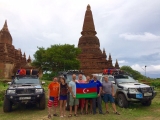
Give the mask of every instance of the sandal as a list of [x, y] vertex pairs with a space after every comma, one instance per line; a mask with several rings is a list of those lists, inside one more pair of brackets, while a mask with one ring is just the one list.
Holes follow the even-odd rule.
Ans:
[[76, 114], [73, 115], [76, 117], [78, 117], [78, 115]]
[[83, 115], [82, 111], [81, 113], [80, 111], [80, 115]]
[[88, 112], [87, 110], [85, 114], [88, 114]]
[[49, 119], [51, 119], [51, 115], [49, 113], [48, 118]]
[[62, 118], [63, 116], [64, 115], [59, 116]]
[[120, 113], [116, 112], [114, 114], [120, 115]]
[[109, 114], [109, 111], [106, 111], [107, 114]]
[[53, 114], [53, 116], [58, 116], [58, 114]]
[[69, 114], [68, 117], [72, 117], [72, 114]]

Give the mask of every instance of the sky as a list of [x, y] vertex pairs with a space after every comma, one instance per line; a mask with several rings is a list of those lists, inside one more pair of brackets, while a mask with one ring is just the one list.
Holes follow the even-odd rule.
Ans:
[[36, 51], [38, 47], [42, 47], [47, 48], [54, 44], [73, 44], [77, 47], [80, 36], [81, 38], [81, 34], [86, 8], [89, 3], [90, 4], [93, 16], [96, 32], [98, 37], [100, 41], [100, 48], [101, 50], [105, 49], [107, 55], [111, 54], [114, 66], [116, 59], [118, 60], [120, 67], [124, 65], [131, 66], [135, 70], [140, 72], [148, 77], [155, 78], [160, 78], [160, 0], [0, 0], [0, 30], [3, 26], [6, 19], [7, 21], [8, 27], [12, 37], [15, 48], [19, 49], [28, 56], [30, 55], [32, 59], [34, 59], [33, 55]]

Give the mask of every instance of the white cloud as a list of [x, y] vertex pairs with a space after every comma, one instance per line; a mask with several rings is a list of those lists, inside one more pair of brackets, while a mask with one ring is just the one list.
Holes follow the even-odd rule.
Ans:
[[144, 66], [137, 64], [135, 64], [131, 66], [132, 68], [133, 69], [138, 71], [142, 73], [145, 73], [145, 69], [147, 74], [148, 73], [156, 74], [159, 73], [160, 75], [160, 65], [150, 65], [145, 67], [145, 64]]
[[151, 33], [147, 32], [144, 32], [144, 34], [134, 34], [128, 33], [120, 34], [119, 37], [121, 37], [127, 40], [131, 40], [140, 41], [160, 41], [160, 36], [159, 35], [155, 35]]
[[123, 60], [119, 60], [118, 63], [120, 64], [124, 64], [129, 63], [127, 61]]

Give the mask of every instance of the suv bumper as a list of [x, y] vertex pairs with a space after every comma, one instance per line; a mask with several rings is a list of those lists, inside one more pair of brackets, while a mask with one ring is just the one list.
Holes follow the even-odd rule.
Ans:
[[139, 94], [135, 94], [137, 93], [133, 94], [127, 93], [128, 100], [131, 101], [143, 101], [152, 100], [157, 94], [157, 92], [155, 91], [151, 93], [153, 94], [150, 96], [145, 96], [145, 93], [139, 93], [141, 94], [139, 97]]
[[23, 95], [5, 95], [7, 99], [16, 104], [19, 103], [34, 103], [40, 100], [45, 94], [43, 93], [41, 94], [36, 94], [32, 95], [28, 94], [27, 96], [27, 94]]

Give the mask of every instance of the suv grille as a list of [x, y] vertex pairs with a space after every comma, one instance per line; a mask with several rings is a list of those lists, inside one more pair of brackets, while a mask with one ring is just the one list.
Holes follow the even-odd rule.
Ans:
[[34, 94], [35, 93], [35, 89], [19, 89], [15, 91], [17, 92], [15, 93], [20, 94]]
[[152, 89], [149, 87], [145, 88], [138, 88], [138, 91], [144, 93], [148, 92], [152, 92]]

